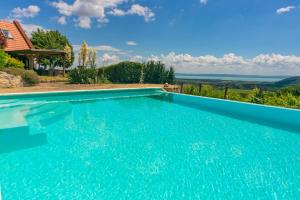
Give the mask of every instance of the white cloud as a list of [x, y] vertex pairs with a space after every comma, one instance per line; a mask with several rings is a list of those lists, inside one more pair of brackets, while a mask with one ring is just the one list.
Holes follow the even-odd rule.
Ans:
[[98, 51], [113, 52], [120, 52], [121, 50], [108, 45], [101, 45], [97, 46], [94, 46], [93, 48]]
[[133, 41], [128, 41], [125, 43], [129, 46], [137, 46], [138, 45], [137, 42]]
[[287, 13], [296, 8], [295, 6], [286, 6], [288, 7], [284, 7], [277, 9], [276, 13], [278, 14], [282, 14]]
[[[92, 46], [89, 45], [88, 47], [97, 51], [97, 56], [98, 54], [97, 61], [97, 66], [101, 66], [105, 65], [112, 64], [120, 62], [120, 60], [119, 56], [127, 54], [126, 53], [126, 52], [108, 45], [104, 45]], [[73, 45], [73, 49], [75, 54], [75, 61], [73, 65], [74, 67], [78, 65], [78, 54], [81, 47], [81, 45]]]
[[59, 17], [57, 21], [59, 24], [63, 25], [67, 24], [66, 19], [66, 17], [64, 16], [60, 16], [62, 17]]
[[39, 25], [31, 24], [22, 24], [22, 27], [26, 33], [28, 37], [31, 37], [32, 33], [38, 30], [38, 29], [47, 30], [49, 29], [46, 29], [43, 27]]
[[113, 9], [107, 13], [114, 16], [125, 16], [127, 13], [124, 11], [120, 9], [116, 8]]
[[119, 9], [116, 8], [111, 10], [108, 14], [115, 16], [136, 15], [144, 17], [145, 21], [147, 22], [154, 21], [155, 19], [155, 15], [153, 11], [149, 8], [145, 6], [145, 7], [138, 4], [133, 4], [129, 10], [127, 11], [126, 11]]
[[242, 56], [238, 56], [232, 53], [226, 54], [222, 57], [217, 57], [213, 55], [195, 56], [188, 54], [177, 54], [172, 52], [166, 55], [163, 54], [158, 56], [154, 55], [147, 57], [133, 57], [133, 59], [138, 61], [149, 60], [161, 61], [168, 66], [173, 66], [177, 72], [182, 73], [221, 73], [228, 74], [269, 75], [291, 75], [300, 74], [300, 57], [293, 55], [269, 54], [261, 54], [253, 58], [243, 58]]
[[130, 57], [130, 59], [129, 60], [133, 62], [144, 62], [145, 60], [144, 61], [145, 58], [144, 57], [139, 55], [137, 55]]
[[38, 6], [34, 5], [30, 5], [26, 8], [22, 8], [18, 7], [13, 9], [10, 14], [11, 17], [14, 18], [32, 18], [36, 16], [40, 12], [40, 8]]
[[154, 20], [154, 13], [148, 7], [144, 7], [137, 4], [132, 5], [129, 11], [124, 11], [118, 8], [119, 5], [123, 4], [128, 2], [128, 0], [75, 0], [71, 5], [62, 0], [56, 2], [52, 2], [51, 5], [57, 8], [58, 12], [63, 15], [69, 17], [73, 16], [75, 19], [76, 25], [82, 28], [91, 28], [92, 20], [93, 18], [97, 19], [97, 23], [104, 24], [109, 22], [106, 16], [106, 14], [117, 16], [133, 15], [133, 14], [144, 17], [146, 22]]
[[146, 22], [152, 21], [155, 20], [155, 15], [153, 11], [152, 13], [152, 10], [147, 7], [144, 7], [138, 4], [135, 4], [131, 6], [130, 10], [128, 10], [128, 14], [135, 15], [135, 14], [139, 16], [143, 16]]
[[[263, 75], [288, 75], [295, 76], [296, 74], [300, 74], [300, 57], [295, 55], [267, 54], [261, 54], [251, 58], [246, 58], [230, 53], [219, 57], [212, 55], [193, 56], [189, 54], [177, 54], [173, 52], [166, 54], [146, 56], [127, 54], [121, 54], [122, 50], [117, 49], [110, 46], [102, 45], [98, 46], [92, 46], [95, 50], [103, 52], [103, 54], [99, 53], [98, 62], [98, 66], [100, 66], [117, 63], [126, 60], [137, 62], [143, 62], [152, 60], [156, 61], [160, 61], [168, 67], [172, 66], [177, 73], [182, 73], [225, 74]], [[81, 45], [74, 45], [74, 50], [78, 51]]]
[[105, 65], [110, 64], [114, 64], [120, 62], [120, 58], [118, 56], [114, 55], [112, 55], [105, 53], [103, 56], [99, 57], [99, 61]]
[[204, 5], [206, 5], [208, 2], [208, 0], [200, 0], [200, 3]]
[[77, 22], [77, 26], [81, 27], [82, 28], [87, 29], [91, 28], [91, 20], [90, 18], [85, 16], [80, 16], [82, 17], [77, 17], [79, 18], [74, 21]]

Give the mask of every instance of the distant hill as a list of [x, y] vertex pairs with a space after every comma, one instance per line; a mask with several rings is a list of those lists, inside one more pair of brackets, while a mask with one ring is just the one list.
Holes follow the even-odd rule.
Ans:
[[292, 77], [284, 79], [273, 84], [277, 87], [285, 87], [289, 86], [300, 85], [300, 76], [294, 76], [296, 77]]

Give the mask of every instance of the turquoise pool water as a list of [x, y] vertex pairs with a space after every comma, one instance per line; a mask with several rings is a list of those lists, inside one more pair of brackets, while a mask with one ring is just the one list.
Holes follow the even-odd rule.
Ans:
[[[292, 110], [250, 105], [204, 98], [194, 97], [163, 92], [157, 89], [135, 90], [49, 94], [45, 95], [0, 96], [0, 183], [3, 200], [34, 199], [97, 199], [101, 200], [124, 199], [173, 199], [300, 199], [300, 118], [300, 112]], [[261, 116], [262, 111], [267, 117]]]

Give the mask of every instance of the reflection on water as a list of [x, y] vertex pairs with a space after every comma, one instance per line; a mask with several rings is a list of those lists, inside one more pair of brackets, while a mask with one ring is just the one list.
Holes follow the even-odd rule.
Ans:
[[39, 134], [30, 135], [28, 126], [23, 126], [21, 127], [2, 129], [0, 131], [0, 154], [3, 153], [8, 153], [14, 151], [26, 149], [35, 147], [47, 144], [47, 135], [43, 133]]

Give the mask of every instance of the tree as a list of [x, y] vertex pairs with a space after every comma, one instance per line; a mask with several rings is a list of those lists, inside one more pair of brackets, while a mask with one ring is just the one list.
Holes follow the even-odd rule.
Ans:
[[71, 66], [72, 64], [72, 50], [70, 46], [68, 45], [66, 45], [64, 49], [65, 53], [65, 58], [63, 66], [63, 76], [65, 76], [65, 68], [67, 68]]
[[158, 62], [152, 61], [148, 61], [150, 62], [145, 63], [144, 70], [144, 83], [157, 83], [157, 84], [161, 83], [165, 83], [167, 76], [167, 72], [165, 68], [165, 65], [159, 61]]
[[62, 35], [59, 31], [51, 31], [53, 30], [47, 31], [39, 29], [35, 32], [33, 32], [31, 40], [35, 48], [40, 49], [52, 49], [65, 50], [66, 46], [67, 46], [71, 49], [67, 50], [71, 52], [69, 56], [70, 58], [67, 63], [66, 61], [65, 63], [65, 57], [52, 55], [40, 56], [37, 60], [38, 63], [46, 68], [48, 67], [51, 69], [58, 66], [58, 67], [62, 67], [67, 68], [71, 66], [72, 66], [74, 59], [74, 54], [72, 46], [66, 36]]
[[166, 81], [170, 84], [174, 84], [175, 78], [175, 72], [173, 67], [170, 67], [169, 72], [168, 70], [167, 80]]
[[88, 58], [89, 51], [87, 43], [84, 41], [81, 47], [79, 52], [78, 59], [79, 66], [85, 67], [87, 66]]
[[91, 47], [88, 51], [88, 66], [92, 67], [96, 67], [97, 55], [96, 50], [92, 48]]

